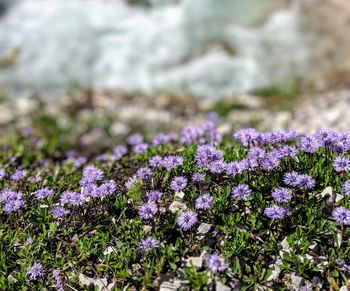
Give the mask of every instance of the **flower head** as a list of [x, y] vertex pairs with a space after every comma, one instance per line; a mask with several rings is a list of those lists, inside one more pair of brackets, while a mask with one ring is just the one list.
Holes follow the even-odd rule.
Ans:
[[292, 213], [287, 208], [279, 206], [274, 205], [265, 208], [264, 213], [266, 216], [273, 220], [278, 220], [290, 215]]
[[51, 212], [54, 218], [56, 219], [61, 218], [69, 214], [71, 212], [63, 207], [59, 206], [53, 206], [51, 210]]
[[213, 196], [212, 196], [209, 194], [204, 194], [197, 197], [196, 202], [196, 206], [195, 204], [196, 209], [199, 209], [206, 210], [211, 208], [213, 200]]
[[342, 172], [349, 171], [350, 169], [350, 159], [345, 157], [336, 157], [333, 162], [333, 165], [336, 171], [338, 172]]
[[94, 183], [102, 179], [104, 175], [103, 171], [93, 166], [88, 166], [84, 169], [83, 173], [83, 177], [80, 182], [81, 187], [90, 183]]
[[132, 135], [131, 135], [127, 138], [127, 142], [129, 145], [133, 145], [133, 146], [143, 143], [144, 138], [143, 137], [140, 133], [136, 133]]
[[198, 222], [198, 214], [194, 212], [189, 210], [184, 212], [183, 212], [178, 219], [177, 223], [181, 229], [187, 230], [189, 229]]
[[207, 264], [211, 271], [215, 273], [217, 272], [221, 272], [227, 269], [229, 265], [226, 263], [225, 262], [224, 258], [223, 258], [217, 253], [213, 253], [215, 254], [210, 255], [207, 261]]
[[338, 207], [333, 210], [332, 215], [333, 219], [339, 223], [341, 225], [350, 225], [350, 210], [344, 207]]
[[154, 217], [158, 210], [156, 203], [152, 201], [150, 201], [146, 203], [142, 205], [142, 206], [139, 210], [139, 214], [141, 218], [146, 220], [151, 219]]
[[25, 178], [27, 174], [26, 170], [22, 169], [21, 169], [19, 170], [18, 170], [11, 175], [10, 178], [11, 180], [16, 181], [21, 180]]
[[204, 174], [197, 172], [193, 174], [192, 177], [192, 181], [197, 182], [201, 182], [205, 180], [205, 174]]
[[350, 196], [350, 181], [346, 181], [346, 183], [345, 181], [342, 187], [343, 193], [343, 194], [347, 196]]
[[136, 175], [140, 180], [146, 180], [151, 178], [153, 174], [153, 173], [152, 169], [151, 169], [147, 167], [142, 167], [137, 170]]
[[28, 275], [30, 280], [35, 280], [44, 276], [44, 269], [41, 263], [39, 263], [35, 262], [32, 267], [28, 270], [27, 275]]
[[155, 201], [160, 201], [162, 197], [163, 194], [161, 192], [157, 191], [150, 191], [146, 193], [146, 196], [148, 200]]
[[316, 138], [312, 137], [304, 136], [306, 137], [302, 137], [300, 140], [299, 146], [302, 151], [306, 153], [315, 153], [320, 147], [320, 145]]
[[43, 187], [45, 188], [42, 188], [38, 190], [34, 193], [35, 196], [38, 200], [47, 198], [53, 195], [54, 193], [55, 192], [51, 189], [47, 187]]
[[116, 160], [120, 160], [126, 153], [127, 155], [127, 149], [126, 147], [122, 145], [117, 145], [119, 146], [114, 147], [112, 153], [113, 151], [113, 159]]
[[162, 159], [161, 164], [164, 167], [168, 170], [174, 169], [182, 165], [183, 163], [183, 159], [181, 156], [173, 155], [168, 155], [170, 156], [166, 156]]
[[0, 181], [5, 177], [6, 173], [6, 172], [4, 169], [0, 169]]
[[158, 240], [155, 238], [150, 236], [143, 239], [141, 240], [140, 244], [140, 248], [141, 250], [146, 252], [151, 250], [155, 248], [159, 248], [160, 244]]
[[158, 155], [154, 156], [149, 159], [149, 166], [153, 168], [156, 168], [162, 165], [162, 157]]
[[280, 203], [285, 203], [289, 202], [292, 197], [290, 189], [282, 187], [278, 187], [278, 188], [273, 189], [272, 193], [272, 197], [275, 202]]
[[143, 154], [147, 152], [149, 148], [148, 144], [144, 143], [142, 143], [135, 145], [133, 148], [133, 152], [139, 154]]
[[171, 187], [173, 191], [178, 192], [182, 191], [187, 185], [188, 181], [185, 177], [180, 176], [176, 176], [171, 182]]
[[296, 187], [303, 190], [313, 189], [315, 187], [316, 183], [316, 182], [313, 178], [306, 174], [300, 174], [297, 179], [297, 183]]
[[235, 199], [240, 200], [246, 200], [251, 196], [251, 192], [252, 192], [248, 185], [244, 184], [239, 184], [232, 190], [232, 194]]

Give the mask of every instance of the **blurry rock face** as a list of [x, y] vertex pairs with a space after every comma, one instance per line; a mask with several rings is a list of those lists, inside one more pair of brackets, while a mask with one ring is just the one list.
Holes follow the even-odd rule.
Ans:
[[321, 129], [332, 129], [337, 131], [348, 132], [350, 128], [350, 90], [345, 91], [338, 91], [332, 92], [311, 98], [306, 98], [306, 101], [301, 104], [295, 111], [293, 118], [289, 125], [290, 128], [296, 129], [308, 134], [313, 133]]
[[168, 1], [175, 4], [157, 5], [150, 9], [126, 5], [123, 0], [97, 1], [62, 1], [21, 0], [0, 19], [0, 58], [8, 56], [14, 49], [20, 50], [14, 65], [3, 70], [0, 75], [0, 85], [10, 90], [25, 91], [29, 89], [43, 94], [79, 84], [84, 87], [91, 86], [97, 89], [120, 89], [126, 91], [141, 91], [150, 93], [161, 90], [171, 93], [203, 97], [218, 98], [252, 90], [270, 85], [278, 80], [291, 78], [302, 74], [309, 67], [309, 51], [304, 43], [304, 36], [300, 28], [300, 16], [297, 8], [280, 4], [287, 2], [280, 0], [252, 0], [238, 1], [234, 0]]

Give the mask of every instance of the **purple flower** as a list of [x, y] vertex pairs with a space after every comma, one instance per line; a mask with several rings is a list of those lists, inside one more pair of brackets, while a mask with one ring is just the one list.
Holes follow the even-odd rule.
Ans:
[[178, 192], [182, 191], [187, 185], [188, 181], [185, 177], [179, 176], [178, 176], [174, 178], [171, 183], [171, 187], [173, 191]]
[[97, 168], [93, 166], [88, 166], [84, 169], [83, 173], [83, 177], [80, 182], [80, 186], [84, 186], [91, 183], [95, 183], [95, 182], [100, 180], [103, 178], [104, 174], [102, 170]]
[[156, 238], [150, 236], [143, 239], [141, 240], [140, 245], [140, 249], [145, 252], [150, 251], [155, 248], [159, 248], [160, 247], [160, 243], [159, 242]]
[[270, 154], [268, 154], [266, 158], [262, 161], [261, 166], [261, 167], [264, 171], [268, 171], [269, 172], [277, 168], [280, 164], [280, 160], [274, 156]]
[[333, 210], [332, 215], [333, 219], [339, 223], [339, 224], [343, 226], [344, 225], [350, 225], [350, 210], [344, 207], [338, 207]]
[[285, 203], [289, 202], [292, 197], [291, 192], [288, 188], [280, 187], [273, 189], [272, 193], [272, 197], [275, 202], [280, 203]]
[[339, 138], [337, 142], [330, 147], [338, 153], [346, 154], [348, 151], [350, 147], [350, 134], [348, 133], [339, 133], [338, 136]]
[[83, 186], [82, 185], [81, 191], [83, 195], [87, 197], [89, 196], [94, 198], [99, 196], [98, 186], [97, 185], [93, 183], [90, 183]]
[[25, 244], [26, 245], [32, 244], [33, 243], [33, 239], [32, 236], [29, 236], [26, 241]]
[[62, 193], [60, 198], [60, 202], [64, 204], [76, 205], [80, 205], [84, 203], [86, 198], [86, 194], [85, 196], [84, 193], [80, 193], [72, 191], [66, 191]]
[[142, 167], [144, 168], [139, 168], [136, 173], [136, 176], [141, 180], [147, 180], [151, 178], [153, 174], [153, 172], [150, 168], [146, 167]]
[[139, 210], [139, 214], [141, 218], [146, 220], [151, 219], [152, 219], [157, 212], [158, 210], [156, 203], [152, 201], [150, 201], [146, 203], [142, 205], [142, 206]]
[[131, 189], [134, 184], [138, 181], [140, 180], [135, 176], [131, 176], [133, 177], [129, 177], [127, 181], [125, 183], [125, 187], [129, 190]]
[[5, 177], [6, 173], [6, 172], [4, 169], [0, 169], [0, 181]]
[[288, 158], [296, 156], [298, 153], [298, 149], [292, 146], [287, 145], [279, 148], [275, 149], [271, 152], [272, 154], [277, 156], [279, 158]]
[[349, 171], [350, 169], [350, 159], [345, 157], [336, 157], [333, 162], [333, 165], [336, 171], [338, 172], [342, 172]]
[[210, 145], [203, 145], [198, 148], [195, 156], [198, 166], [204, 169], [208, 169], [209, 168], [211, 163], [219, 160], [223, 160], [223, 154], [224, 154], [222, 150], [219, 150], [214, 147]]
[[33, 128], [29, 127], [25, 128], [22, 130], [22, 135], [23, 137], [27, 137], [31, 135], [32, 135], [33, 131]]
[[197, 197], [196, 202], [196, 209], [199, 209], [206, 210], [211, 208], [213, 200], [213, 196], [212, 196], [209, 194], [204, 194]]
[[339, 138], [339, 136], [337, 132], [331, 130], [325, 129], [326, 130], [321, 130], [316, 133], [315, 136], [315, 137], [319, 144], [323, 147], [328, 147], [337, 142], [338, 142]]
[[349, 272], [350, 270], [350, 265], [348, 264], [342, 259], [337, 258], [336, 260], [339, 265], [340, 266], [345, 269], [345, 270]]
[[192, 177], [192, 181], [197, 182], [201, 182], [205, 180], [205, 174], [204, 174], [197, 172], [193, 174]]
[[10, 178], [11, 180], [16, 181], [24, 179], [27, 174], [26, 170], [22, 169], [18, 170], [11, 175]]
[[45, 188], [42, 188], [38, 190], [34, 193], [35, 196], [38, 200], [47, 198], [53, 195], [54, 193], [55, 192], [51, 189], [47, 187], [43, 187]]
[[146, 193], [146, 196], [148, 200], [155, 201], [160, 201], [162, 197], [163, 194], [161, 192], [157, 191], [150, 191]]
[[55, 281], [55, 285], [57, 286], [55, 286], [58, 291], [64, 291], [64, 283], [61, 277], [60, 276], [61, 272], [58, 270], [53, 270], [52, 275], [52, 277]]
[[343, 193], [343, 194], [347, 196], [350, 196], [350, 181], [346, 181], [346, 183], [345, 181], [342, 187]]
[[230, 162], [226, 164], [226, 174], [229, 175], [236, 176], [236, 175], [241, 173], [240, 165], [239, 162], [235, 161], [231, 162]]
[[318, 143], [317, 139], [313, 137], [305, 136], [306, 137], [302, 137], [300, 140], [299, 146], [301, 150], [307, 153], [314, 153], [320, 148], [320, 144]]
[[312, 291], [313, 289], [313, 285], [314, 284], [310, 283], [302, 286], [300, 286], [299, 291]]
[[254, 147], [250, 149], [249, 150], [247, 155], [249, 159], [254, 159], [258, 161], [259, 162], [264, 159], [266, 155], [266, 151], [263, 149], [259, 147]]
[[9, 199], [13, 199], [17, 194], [18, 196], [18, 193], [12, 190], [5, 188], [0, 191], [0, 202], [5, 202]]
[[144, 143], [140, 143], [142, 144], [138, 144], [133, 147], [133, 152], [139, 154], [143, 154], [147, 152], [149, 148], [148, 144]]
[[218, 174], [223, 172], [226, 168], [226, 163], [222, 160], [216, 160], [218, 161], [214, 161], [210, 163], [209, 168], [210, 172], [213, 173]]
[[278, 220], [290, 215], [292, 213], [287, 208], [275, 205], [273, 205], [265, 208], [264, 213], [266, 216], [273, 220]]
[[225, 271], [228, 267], [229, 265], [226, 263], [225, 262], [224, 258], [223, 258], [217, 253], [213, 253], [215, 254], [210, 255], [207, 261], [207, 264], [211, 271], [215, 273], [217, 272], [221, 272]]
[[162, 157], [158, 155], [155, 156], [149, 159], [149, 166], [153, 168], [154, 168], [158, 167], [162, 165]]
[[284, 174], [283, 181], [286, 185], [290, 186], [295, 187], [298, 185], [298, 180], [299, 174], [297, 172], [293, 171], [292, 172], [288, 172]]
[[160, 145], [162, 145], [168, 143], [172, 141], [176, 141], [177, 139], [178, 138], [176, 133], [170, 133], [166, 134], [164, 133], [160, 133], [156, 135], [155, 135], [152, 140], [152, 143], [157, 146]]
[[143, 143], [144, 138], [143, 137], [140, 133], [136, 133], [132, 135], [131, 135], [127, 138], [127, 142], [128, 144], [133, 146]]
[[180, 156], [172, 155], [168, 155], [170, 156], [165, 156], [160, 164], [168, 170], [174, 169], [182, 165], [183, 163], [183, 158]]
[[297, 183], [296, 187], [303, 190], [313, 189], [314, 188], [316, 183], [315, 180], [308, 175], [306, 174], [301, 174], [303, 175], [299, 175], [297, 179]]
[[126, 153], [127, 155], [127, 149], [126, 147], [122, 145], [117, 145], [119, 146], [114, 147], [112, 153], [113, 151], [113, 156], [114, 160], [120, 160]]
[[39, 263], [35, 262], [32, 267], [28, 270], [27, 275], [28, 275], [30, 280], [35, 280], [44, 276], [44, 269], [41, 263]]
[[107, 181], [106, 181], [100, 185], [97, 189], [98, 196], [101, 197], [102, 197], [114, 194], [117, 189], [117, 186], [115, 181], [111, 180]]
[[189, 210], [182, 213], [181, 214], [177, 221], [178, 226], [183, 229], [186, 230], [190, 229], [190, 228], [198, 222], [197, 213], [194, 212]]
[[83, 166], [85, 163], [86, 165], [87, 159], [86, 157], [78, 157], [74, 159], [73, 160], [74, 166], [77, 168], [79, 168]]
[[3, 189], [0, 194], [0, 202], [6, 202], [3, 208], [3, 211], [8, 214], [9, 213], [16, 212], [26, 204], [26, 203], [22, 196], [23, 195], [21, 192], [17, 192], [7, 189]]
[[246, 200], [250, 197], [252, 192], [248, 185], [244, 184], [239, 184], [232, 190], [232, 194], [235, 199], [240, 200]]
[[51, 212], [54, 218], [56, 219], [61, 218], [69, 214], [71, 212], [63, 207], [59, 206], [53, 206], [51, 210]]
[[260, 137], [260, 133], [258, 133], [255, 129], [251, 128], [245, 128], [247, 129], [242, 129], [234, 133], [233, 137], [237, 140], [241, 142], [243, 146], [248, 147], [246, 146], [251, 146], [257, 143], [257, 142]]

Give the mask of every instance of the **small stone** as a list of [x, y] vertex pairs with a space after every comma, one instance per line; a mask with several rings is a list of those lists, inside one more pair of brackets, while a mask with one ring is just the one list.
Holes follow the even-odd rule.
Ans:
[[7, 277], [7, 280], [10, 282], [14, 282], [15, 283], [19, 281], [11, 274]]
[[291, 274], [291, 279], [293, 287], [298, 288], [301, 284], [303, 280], [303, 278], [299, 276], [298, 276], [294, 273]]
[[279, 254], [282, 258], [284, 254], [285, 253], [290, 253], [291, 249], [291, 248], [287, 240], [287, 236], [286, 238], [283, 238], [285, 239], [281, 242], [282, 250], [279, 251]]
[[186, 265], [187, 267], [191, 267], [193, 265], [194, 267], [201, 268], [203, 264], [203, 258], [201, 257], [189, 257], [186, 261]]
[[267, 281], [272, 281], [278, 279], [279, 276], [281, 271], [280, 267], [275, 263], [273, 266], [274, 268], [272, 271], [271, 275], [267, 278]]
[[336, 194], [335, 201], [335, 203], [337, 203], [343, 199], [344, 197], [344, 196], [340, 194]]
[[333, 197], [333, 188], [329, 186], [330, 187], [326, 187], [320, 194], [322, 198], [329, 197]]
[[97, 279], [94, 283], [95, 289], [97, 289], [99, 291], [107, 291], [108, 286], [108, 282], [106, 278], [100, 278], [102, 279]]
[[94, 279], [86, 276], [87, 275], [81, 274], [79, 276], [79, 280], [82, 285], [87, 286], [93, 285], [95, 281]]
[[178, 290], [181, 286], [185, 285], [189, 282], [188, 281], [176, 279], [172, 279], [174, 280], [165, 281], [161, 283], [159, 291], [174, 291]]
[[205, 223], [201, 223], [197, 229], [197, 233], [200, 234], [205, 234], [209, 232], [211, 228], [212, 225], [210, 224]]
[[175, 193], [175, 197], [182, 199], [184, 197], [185, 193], [181, 191], [182, 192], [177, 192]]
[[106, 248], [103, 253], [104, 255], [108, 255], [114, 252], [116, 252], [115, 248], [111, 246], [110, 246]]
[[327, 187], [318, 195], [325, 199], [327, 203], [337, 203], [343, 199], [345, 197], [342, 195], [338, 194], [334, 192], [332, 187]]
[[215, 290], [218, 291], [231, 291], [232, 289], [232, 288], [226, 285], [225, 285], [219, 281], [216, 281], [215, 288], [216, 286]]
[[169, 209], [172, 213], [176, 213], [178, 211], [182, 210], [186, 210], [187, 208], [187, 206], [183, 203], [178, 201], [174, 201], [174, 203], [173, 201], [169, 207]]
[[149, 225], [145, 225], [144, 224], [143, 229], [145, 232], [145, 233], [149, 233], [152, 229], [153, 228]]

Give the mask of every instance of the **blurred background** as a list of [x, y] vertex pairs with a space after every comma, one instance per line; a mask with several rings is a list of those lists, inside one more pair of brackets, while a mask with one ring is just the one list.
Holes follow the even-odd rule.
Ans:
[[349, 131], [350, 121], [350, 11], [350, 1], [345, 0], [0, 0], [0, 121], [1, 139], [8, 139], [15, 129], [35, 128], [55, 136], [58, 140], [88, 146], [103, 139], [106, 145], [114, 143], [132, 132], [139, 131], [150, 135], [160, 131], [176, 130], [187, 124], [198, 124], [208, 112], [217, 111], [222, 118], [221, 131], [228, 131], [244, 126], [252, 126], [261, 130], [293, 128], [309, 133], [324, 127]]

